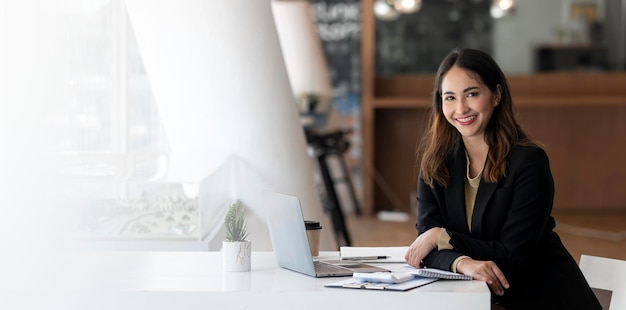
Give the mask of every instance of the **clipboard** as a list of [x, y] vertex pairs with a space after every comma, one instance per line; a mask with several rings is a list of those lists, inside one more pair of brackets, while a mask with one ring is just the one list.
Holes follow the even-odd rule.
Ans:
[[414, 279], [406, 282], [395, 284], [389, 283], [369, 282], [363, 281], [353, 278], [331, 283], [324, 285], [325, 287], [336, 288], [362, 289], [373, 290], [403, 291], [407, 291], [439, 280], [438, 278], [433, 278], [417, 277]]

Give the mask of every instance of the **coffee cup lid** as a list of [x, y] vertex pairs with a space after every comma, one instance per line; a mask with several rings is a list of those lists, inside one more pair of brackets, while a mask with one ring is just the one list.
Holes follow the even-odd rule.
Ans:
[[309, 220], [305, 220], [305, 225], [306, 229], [321, 229], [322, 227], [320, 223], [321, 222]]

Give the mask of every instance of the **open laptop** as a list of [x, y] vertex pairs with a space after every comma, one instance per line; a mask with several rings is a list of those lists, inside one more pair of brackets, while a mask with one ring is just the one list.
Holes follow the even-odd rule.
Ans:
[[267, 221], [273, 248], [279, 266], [294, 271], [315, 277], [330, 277], [351, 276], [355, 272], [366, 272], [389, 271], [389, 270], [375, 266], [357, 262], [325, 261], [313, 260], [310, 250], [299, 198], [279, 193], [264, 190], [262, 198], [267, 217]]

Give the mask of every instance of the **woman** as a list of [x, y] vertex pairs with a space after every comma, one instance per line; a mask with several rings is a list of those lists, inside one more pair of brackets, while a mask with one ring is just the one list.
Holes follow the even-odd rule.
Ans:
[[546, 152], [526, 135], [515, 119], [512, 100], [507, 81], [501, 69], [487, 53], [470, 49], [457, 49], [446, 55], [437, 72], [429, 126], [418, 151], [420, 162], [417, 198], [418, 202], [417, 237], [406, 254], [407, 263], [416, 267], [432, 267], [471, 275], [473, 279], [485, 281], [492, 292], [492, 302], [508, 309], [602, 309], [573, 258], [554, 231], [555, 221], [551, 214], [553, 205], [554, 185]]

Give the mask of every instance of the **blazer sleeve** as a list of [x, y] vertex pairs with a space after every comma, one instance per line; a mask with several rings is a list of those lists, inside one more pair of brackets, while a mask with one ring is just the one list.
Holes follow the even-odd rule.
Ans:
[[[418, 191], [417, 195], [418, 205], [418, 218], [416, 226], [418, 235], [434, 227], [441, 227], [446, 228], [444, 217], [447, 213], [443, 205], [445, 200], [444, 197], [438, 195], [438, 191], [426, 184], [423, 179], [421, 171], [418, 180]], [[440, 250], [435, 249], [424, 258], [424, 263], [426, 266], [445, 270], [452, 270], [452, 263], [459, 257], [463, 255], [455, 250]]]

